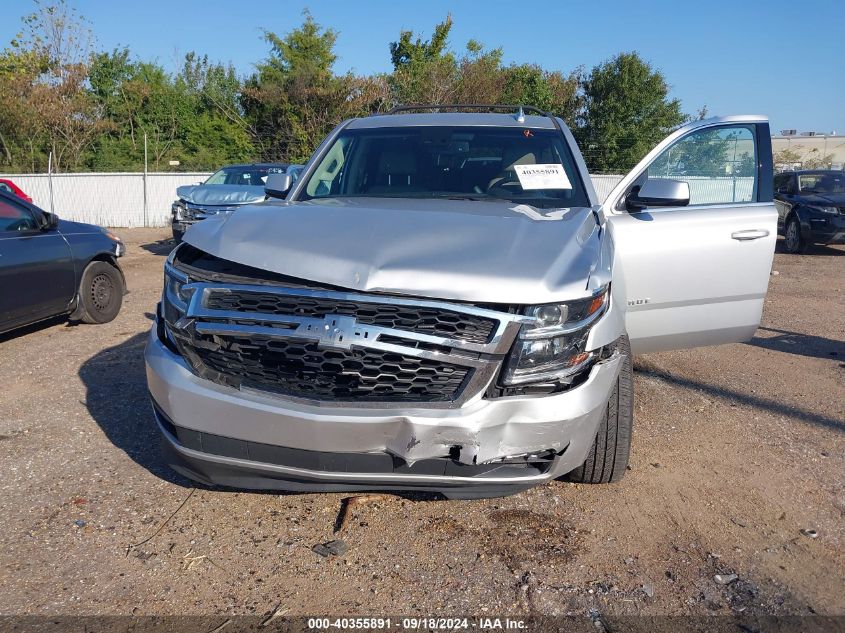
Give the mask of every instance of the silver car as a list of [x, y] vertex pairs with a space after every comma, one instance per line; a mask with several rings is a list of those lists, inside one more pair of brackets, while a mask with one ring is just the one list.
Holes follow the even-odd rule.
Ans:
[[286, 173], [268, 177], [266, 193], [277, 198], [196, 224], [166, 262], [163, 299], [146, 348], [147, 381], [170, 465], [200, 482], [247, 488], [303, 491], [412, 490], [437, 491], [452, 499], [504, 495], [565, 475], [578, 482], [601, 483], [620, 480], [628, 464], [633, 416], [632, 354], [748, 340], [759, 324], [774, 251], [777, 216], [772, 200], [772, 159], [767, 118], [736, 116], [697, 121], [675, 131], [657, 146], [600, 203], [573, 135], [559, 118], [517, 107], [508, 112], [397, 112], [342, 122], [321, 144], [295, 183]]

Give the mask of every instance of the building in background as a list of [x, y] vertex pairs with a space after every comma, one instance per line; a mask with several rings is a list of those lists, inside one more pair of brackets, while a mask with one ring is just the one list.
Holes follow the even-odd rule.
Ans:
[[800, 132], [792, 130], [781, 130], [781, 135], [772, 135], [772, 149], [774, 157], [775, 169], [779, 171], [794, 169], [816, 169], [820, 168], [841, 169], [845, 168], [845, 135], [834, 132], [829, 133], [817, 132]]

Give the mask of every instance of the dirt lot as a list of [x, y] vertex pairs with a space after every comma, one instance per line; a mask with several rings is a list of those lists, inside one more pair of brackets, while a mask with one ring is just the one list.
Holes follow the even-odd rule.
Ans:
[[[636, 358], [636, 424], [632, 468], [620, 485], [591, 487], [555, 481], [510, 498], [459, 502], [392, 496], [357, 508], [343, 536], [350, 548], [344, 555], [322, 559], [310, 547], [330, 539], [344, 494], [278, 495], [195, 488], [162, 465], [145, 386], [142, 350], [161, 285], [163, 258], [169, 249], [164, 230], [119, 230], [130, 246], [123, 262], [131, 291], [116, 322], [103, 326], [68, 326], [61, 320], [0, 338], [0, 587], [0, 614], [268, 614], [279, 606], [289, 614], [587, 614], [592, 610], [609, 614], [845, 614], [845, 249], [821, 249], [810, 256], [777, 255], [761, 330], [750, 344], [651, 355]], [[717, 584], [715, 574], [737, 574], [730, 584]]]

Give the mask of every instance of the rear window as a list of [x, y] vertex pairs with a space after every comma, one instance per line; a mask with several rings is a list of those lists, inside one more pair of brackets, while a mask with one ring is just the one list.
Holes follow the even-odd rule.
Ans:
[[454, 127], [428, 127], [420, 126], [350, 130], [341, 132], [313, 170], [299, 197], [303, 199], [342, 197], [503, 199], [541, 207], [589, 206], [589, 202], [566, 140], [559, 131], [521, 128]]

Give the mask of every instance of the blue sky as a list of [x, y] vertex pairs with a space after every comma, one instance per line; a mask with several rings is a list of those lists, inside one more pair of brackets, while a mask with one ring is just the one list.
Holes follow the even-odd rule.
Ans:
[[[141, 2], [106, 0], [67, 0], [91, 21], [100, 49], [126, 45], [140, 58], [157, 60], [170, 70], [177, 68], [184, 53], [194, 49], [217, 61], [232, 62], [241, 74], [251, 73], [254, 63], [267, 55], [267, 47], [261, 38], [263, 28], [282, 34], [301, 23], [303, 9], [308, 7], [318, 22], [339, 31], [336, 70], [366, 73], [390, 70], [388, 44], [403, 28], [430, 35], [433, 26], [451, 12], [454, 22], [450, 43], [459, 52], [471, 37], [490, 47], [504, 47], [506, 62], [537, 63], [548, 69], [571, 70], [580, 65], [589, 68], [622, 50], [635, 50], [663, 72], [687, 113], [706, 105], [711, 114], [768, 114], [774, 131], [784, 128], [845, 133], [845, 3], [835, 0], [784, 1], [736, 0], [725, 2], [614, 1], [530, 3], [517, 0], [403, 2], [399, 0], [238, 1], [234, 0], [145, 0]], [[4, 46], [20, 27], [19, 17], [32, 10], [30, 0], [5, 0], [0, 39]]]

